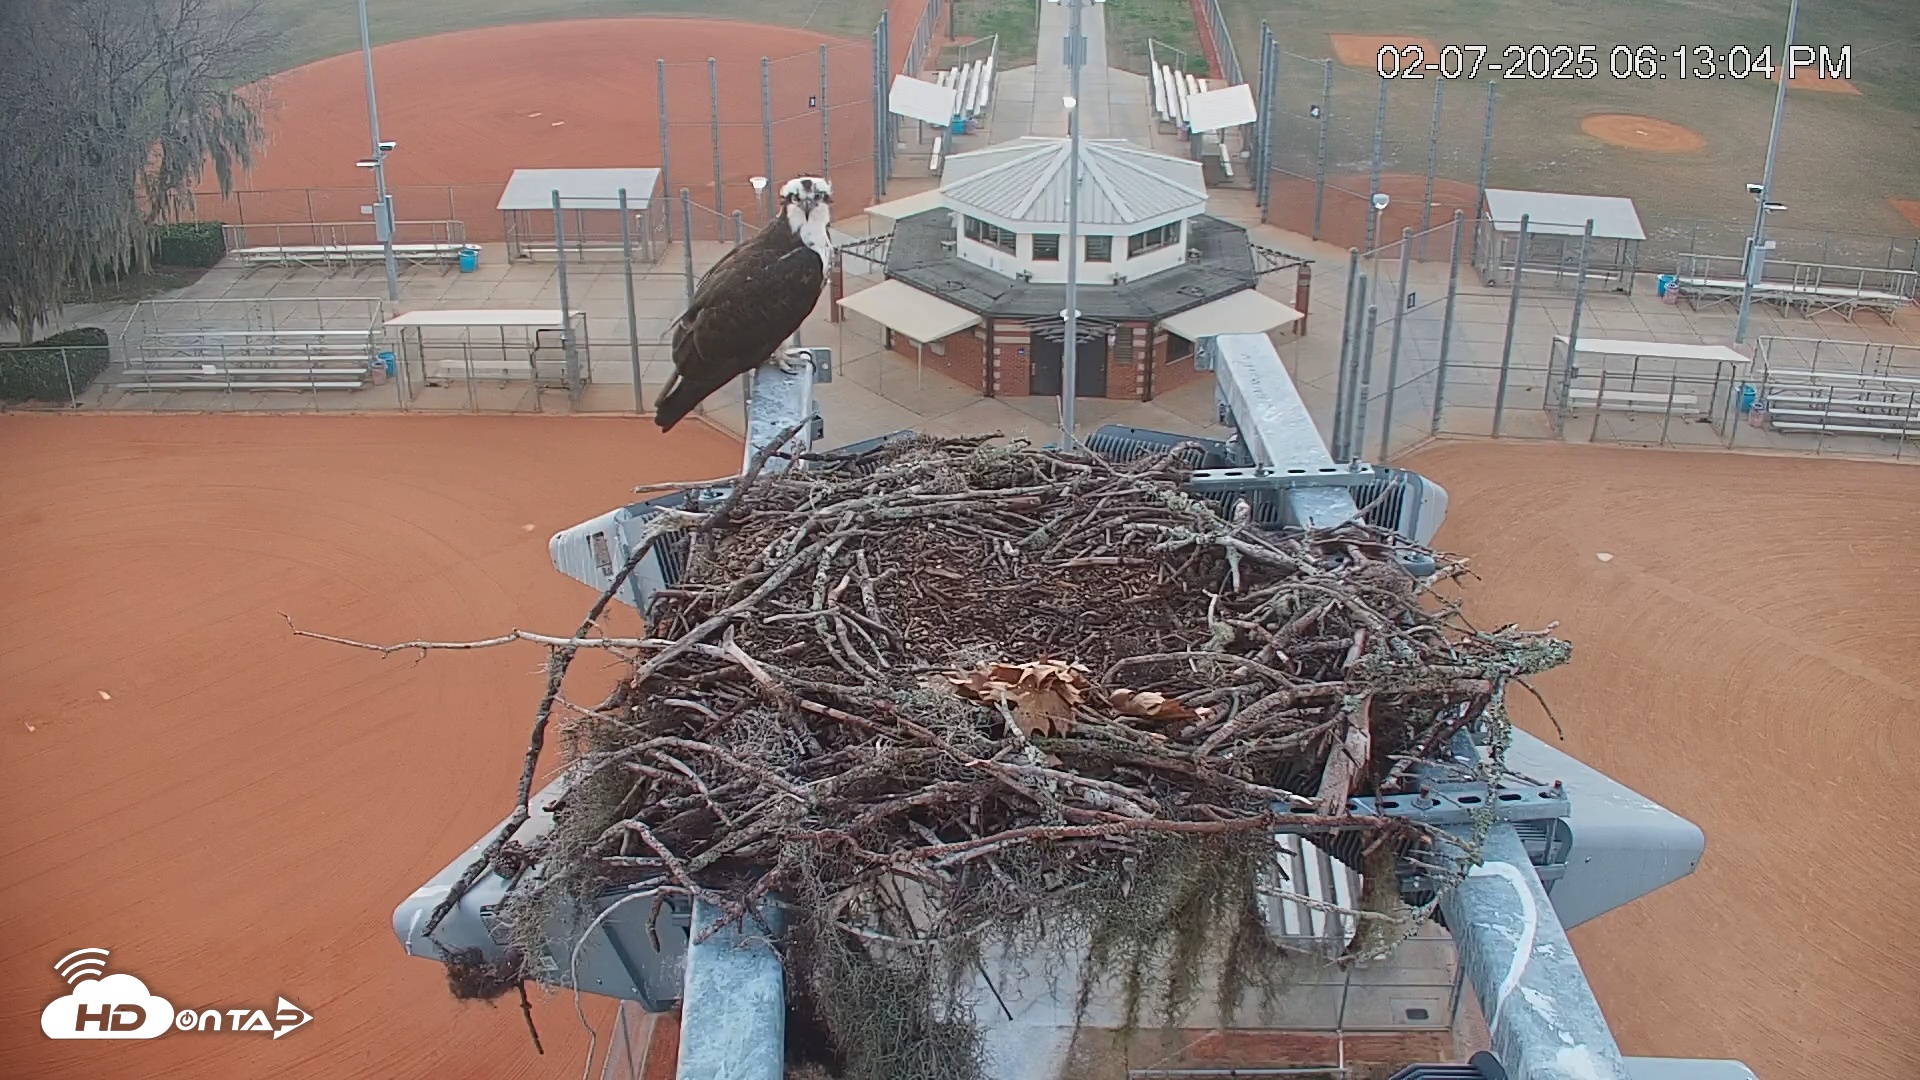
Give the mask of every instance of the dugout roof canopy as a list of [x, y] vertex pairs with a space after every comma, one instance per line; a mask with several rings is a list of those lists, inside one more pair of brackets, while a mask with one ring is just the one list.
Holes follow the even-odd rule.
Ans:
[[859, 313], [916, 342], [935, 342], [982, 322], [980, 315], [919, 290], [904, 282], [891, 279], [839, 301], [841, 308]]
[[1253, 289], [1246, 289], [1189, 309], [1161, 320], [1160, 327], [1189, 340], [1218, 335], [1260, 333], [1295, 324], [1304, 317], [1301, 312]]
[[[439, 327], [527, 327], [539, 329], [561, 329], [563, 321], [561, 309], [423, 309], [405, 313], [386, 321], [385, 326], [400, 328]], [[585, 317], [584, 311], [574, 311], [575, 318]]]
[[1637, 241], [1646, 239], [1646, 232], [1631, 198], [1487, 188], [1482, 215], [1500, 233], [1517, 233], [1523, 216], [1528, 218], [1528, 233], [1578, 236], [1583, 235], [1586, 221], [1593, 220], [1595, 239], [1628, 240]]
[[[1577, 343], [1577, 353], [1591, 356], [1624, 356], [1651, 359], [1694, 360], [1743, 366], [1751, 364], [1751, 359], [1731, 347], [1723, 345], [1676, 343], [1634, 339], [1609, 339], [1581, 337]], [[1567, 335], [1556, 335], [1553, 341], [1563, 348], [1569, 343]]]
[[517, 169], [512, 173], [496, 208], [502, 211], [525, 211], [552, 210], [554, 191], [560, 192], [562, 209], [579, 210], [619, 209], [618, 191], [624, 187], [627, 191], [630, 210], [646, 210], [653, 200], [661, 172], [658, 168], [591, 168], [587, 169]]

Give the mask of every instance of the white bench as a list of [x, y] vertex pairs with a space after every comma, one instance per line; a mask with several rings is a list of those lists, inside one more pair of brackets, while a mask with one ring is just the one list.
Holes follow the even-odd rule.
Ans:
[[1920, 389], [1920, 377], [1884, 375], [1860, 372], [1822, 371], [1807, 369], [1775, 369], [1769, 368], [1765, 374], [1770, 383], [1776, 379], [1815, 383], [1851, 384], [1863, 387], [1884, 385]]
[[[251, 265], [326, 266], [384, 261], [386, 248], [381, 244], [357, 244], [327, 245], [323, 244], [240, 248], [230, 253], [240, 262]], [[415, 265], [457, 262], [463, 249], [470, 248], [480, 249], [480, 245], [460, 243], [395, 243], [393, 248], [396, 259]]]
[[1697, 399], [1694, 395], [1622, 390], [1575, 387], [1567, 391], [1568, 401], [1595, 405], [1598, 409], [1640, 412], [1673, 410], [1691, 413], [1697, 411]]
[[1895, 427], [1884, 426], [1837, 425], [1822, 423], [1770, 421], [1772, 428], [1782, 431], [1824, 434], [1850, 434], [1905, 437], [1910, 436], [1920, 436], [1920, 425]]
[[[1892, 315], [1913, 302], [1912, 298], [1896, 293], [1872, 289], [1763, 280], [1753, 287], [1753, 300], [1771, 304], [1789, 311], [1799, 307], [1808, 316], [1829, 311], [1839, 312], [1849, 317], [1863, 307], [1891, 321]], [[1678, 276], [1671, 288], [1698, 310], [1702, 302], [1723, 303], [1737, 301], [1746, 287], [1742, 279], [1699, 276]]]
[[1231, 180], [1234, 176], [1234, 172], [1231, 160], [1232, 155], [1230, 149], [1226, 143], [1222, 141], [1219, 148], [1219, 158], [1224, 177]]
[[366, 381], [324, 380], [279, 381], [181, 381], [164, 382], [122, 382], [116, 384], [117, 388], [129, 392], [210, 390], [280, 391], [329, 390], [358, 390], [366, 388]]
[[945, 136], [935, 136], [929, 166], [930, 172], [937, 175], [940, 171], [942, 165]]

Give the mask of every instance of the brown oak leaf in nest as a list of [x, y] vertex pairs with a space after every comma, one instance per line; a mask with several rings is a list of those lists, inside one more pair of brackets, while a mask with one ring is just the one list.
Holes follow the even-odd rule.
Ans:
[[1200, 719], [1209, 714], [1207, 709], [1196, 710], [1175, 699], [1158, 692], [1117, 689], [1106, 693], [1106, 703], [1121, 715], [1154, 721], [1165, 722]]
[[963, 697], [1005, 707], [1025, 735], [1066, 735], [1072, 728], [1072, 709], [1086, 700], [1091, 685], [1087, 678], [1088, 669], [1075, 662], [1040, 660], [1020, 664], [992, 663], [976, 669], [944, 673], [945, 680]]

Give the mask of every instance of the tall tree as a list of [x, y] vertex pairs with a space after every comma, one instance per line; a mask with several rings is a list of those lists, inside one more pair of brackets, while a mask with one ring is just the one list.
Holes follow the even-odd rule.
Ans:
[[0, 3], [0, 210], [0, 319], [15, 324], [23, 341], [58, 314], [64, 289], [144, 267], [150, 226], [191, 212], [194, 190], [210, 166], [224, 195], [263, 139], [261, 88], [253, 83], [273, 41], [253, 2], [226, 0], [5, 0]]

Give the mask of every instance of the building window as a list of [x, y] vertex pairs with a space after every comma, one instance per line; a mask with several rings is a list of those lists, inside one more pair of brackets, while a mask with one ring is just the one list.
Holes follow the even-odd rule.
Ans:
[[1060, 249], [1060, 234], [1033, 234], [1033, 261], [1058, 261]]
[[1135, 350], [1134, 329], [1129, 326], [1122, 326], [1116, 331], [1111, 352], [1112, 359], [1116, 366], [1133, 366], [1135, 358]]
[[964, 234], [968, 239], [999, 248], [1012, 255], [1016, 250], [1016, 233], [970, 216], [963, 216], [964, 224]]
[[1112, 245], [1113, 237], [1106, 235], [1090, 235], [1085, 238], [1085, 261], [1105, 263], [1112, 261]]
[[1128, 258], [1136, 257], [1142, 254], [1177, 244], [1180, 236], [1180, 224], [1176, 222], [1132, 235], [1128, 240]]

